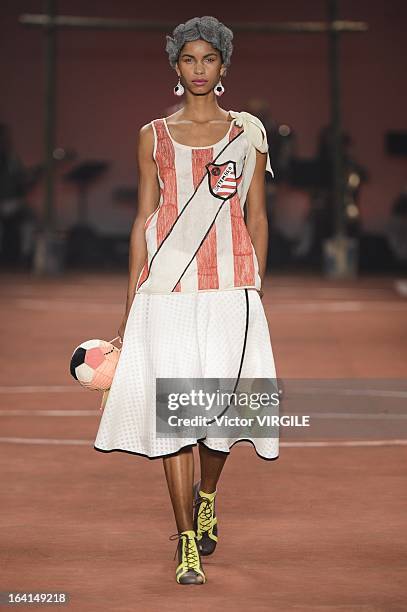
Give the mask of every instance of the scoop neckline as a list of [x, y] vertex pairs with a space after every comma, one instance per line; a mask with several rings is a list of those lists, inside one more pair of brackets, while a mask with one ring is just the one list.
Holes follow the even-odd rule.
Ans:
[[[232, 129], [233, 123], [235, 118], [233, 116], [231, 122], [230, 120], [230, 125], [227, 132], [220, 140], [213, 144], [206, 146], [198, 147], [187, 145], [180, 143], [173, 138], [171, 134], [165, 117], [162, 117], [166, 131], [171, 141], [176, 145], [183, 148], [190, 149], [209, 149], [214, 147], [224, 141], [229, 135]], [[230, 114], [230, 111], [227, 112]]]

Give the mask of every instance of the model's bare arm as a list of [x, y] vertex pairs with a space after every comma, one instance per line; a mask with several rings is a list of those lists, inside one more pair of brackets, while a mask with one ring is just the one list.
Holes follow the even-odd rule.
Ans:
[[268, 243], [268, 223], [266, 203], [265, 175], [267, 159], [267, 153], [261, 153], [256, 148], [256, 164], [255, 169], [247, 195], [246, 201], [247, 211], [247, 218], [246, 223], [253, 245], [259, 265], [259, 274], [262, 286], [266, 271]]
[[140, 129], [138, 142], [137, 153], [138, 183], [138, 203], [137, 212], [131, 229], [129, 251], [129, 274], [125, 317], [127, 318], [134, 298], [137, 281], [143, 267], [147, 258], [147, 247], [145, 237], [145, 224], [148, 217], [157, 207], [159, 203], [159, 187], [156, 164], [153, 157], [153, 150], [154, 140], [153, 129], [150, 123], [145, 125]]

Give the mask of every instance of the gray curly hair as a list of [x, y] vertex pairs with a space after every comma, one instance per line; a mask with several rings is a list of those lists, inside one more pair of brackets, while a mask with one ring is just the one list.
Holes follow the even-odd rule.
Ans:
[[220, 51], [223, 63], [226, 67], [230, 65], [230, 60], [233, 49], [232, 41], [234, 32], [212, 16], [204, 16], [202, 17], [195, 17], [184, 23], [179, 24], [173, 31], [173, 36], [166, 35], [166, 50], [168, 54], [170, 64], [174, 69], [180, 52], [185, 43], [193, 40], [202, 39], [210, 43]]

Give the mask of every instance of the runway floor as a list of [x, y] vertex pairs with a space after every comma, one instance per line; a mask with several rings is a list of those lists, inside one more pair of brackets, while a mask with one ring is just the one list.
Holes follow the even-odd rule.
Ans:
[[[233, 447], [219, 482], [217, 502], [220, 541], [214, 556], [202, 558], [208, 582], [199, 589], [175, 584], [175, 542], [167, 540], [176, 530], [161, 459], [151, 460], [121, 452], [101, 453], [92, 449], [99, 418], [100, 393], [83, 389], [69, 374], [69, 359], [75, 347], [87, 338], [115, 338], [123, 314], [127, 281], [126, 275], [77, 273], [46, 279], [23, 273], [1, 273], [0, 318], [2, 345], [0, 356], [0, 452], [3, 504], [0, 591], [69, 593], [69, 610], [160, 611], [203, 610], [390, 612], [407, 609], [406, 481], [407, 471], [406, 394], [407, 364], [407, 282], [401, 278], [371, 277], [348, 281], [336, 281], [307, 276], [270, 275], [266, 280], [264, 301], [278, 374], [283, 380], [306, 379], [314, 384], [340, 378], [347, 386], [362, 381], [361, 403], [323, 405], [318, 428], [282, 435], [279, 459], [263, 462], [247, 442]], [[382, 396], [381, 406], [370, 404], [370, 390]], [[198, 452], [195, 447], [196, 473], [199, 477]]]

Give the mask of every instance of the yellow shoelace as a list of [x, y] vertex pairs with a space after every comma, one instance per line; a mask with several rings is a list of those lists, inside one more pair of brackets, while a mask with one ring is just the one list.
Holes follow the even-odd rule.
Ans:
[[200, 506], [198, 511], [197, 520], [197, 530], [199, 535], [210, 530], [213, 525], [214, 511], [215, 497], [212, 500], [206, 497], [200, 497], [195, 501], [194, 506]]
[[[187, 569], [193, 569], [199, 572], [200, 568], [200, 562], [199, 555], [195, 539], [195, 533], [190, 531], [186, 533], [184, 532], [174, 534], [170, 536], [170, 540], [178, 539], [182, 539], [182, 558], [181, 564]], [[175, 559], [178, 549], [178, 544], [174, 555], [174, 559]]]

